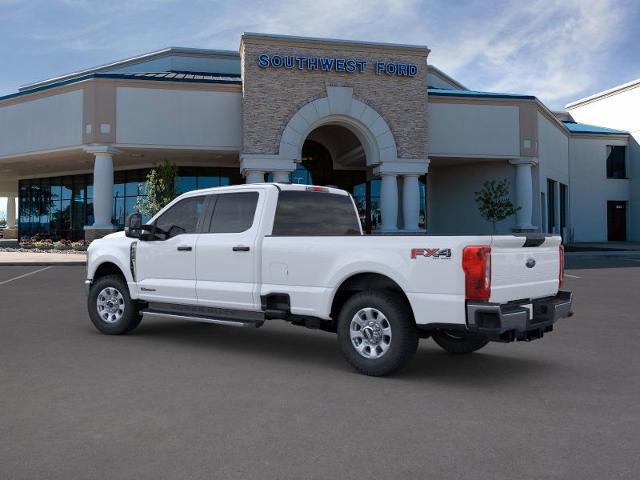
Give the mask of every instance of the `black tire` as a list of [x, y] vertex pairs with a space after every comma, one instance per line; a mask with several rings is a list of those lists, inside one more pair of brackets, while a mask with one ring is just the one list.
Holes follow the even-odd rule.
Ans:
[[[383, 376], [399, 370], [412, 358], [417, 349], [419, 339], [413, 316], [406, 302], [399, 295], [386, 291], [362, 291], [349, 298], [340, 311], [337, 329], [339, 343], [345, 359], [358, 371], [369, 376]], [[391, 334], [388, 338], [388, 344], [384, 335], [378, 333], [381, 342], [385, 342], [385, 353], [379, 354], [382, 350], [381, 343], [374, 345], [375, 351], [372, 355], [381, 355], [376, 358], [365, 357], [367, 347], [371, 356], [372, 349], [367, 339], [363, 354], [359, 352], [351, 338], [351, 324], [358, 312], [362, 313], [363, 309], [374, 309], [383, 314], [382, 325], [388, 325]], [[360, 345], [365, 342], [364, 333]]]
[[[109, 275], [100, 278], [93, 283], [88, 296], [88, 309], [91, 320], [95, 327], [102, 333], [112, 335], [118, 335], [128, 333], [138, 326], [142, 318], [139, 305], [131, 299], [129, 293], [127, 285], [123, 278], [117, 275]], [[117, 312], [110, 314], [107, 310], [103, 310], [102, 317], [98, 310], [99, 295], [103, 294], [100, 300], [104, 303], [106, 297], [103, 293], [106, 291], [111, 293], [117, 291], [120, 297], [114, 294], [110, 295], [109, 298], [121, 298], [121, 302], [112, 302], [116, 309], [116, 303], [119, 305]], [[103, 318], [108, 316], [109, 320]]]
[[487, 338], [480, 336], [465, 336], [452, 333], [442, 332], [437, 332], [432, 335], [434, 341], [442, 348], [448, 352], [454, 354], [466, 354], [474, 352], [486, 346], [489, 342]]

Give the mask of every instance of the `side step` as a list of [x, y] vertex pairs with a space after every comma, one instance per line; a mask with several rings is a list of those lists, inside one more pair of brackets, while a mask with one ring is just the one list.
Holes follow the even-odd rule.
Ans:
[[140, 312], [146, 317], [157, 318], [166, 318], [209, 323], [231, 326], [259, 328], [264, 324], [264, 315], [260, 312], [249, 312], [235, 311], [203, 307], [153, 304]]

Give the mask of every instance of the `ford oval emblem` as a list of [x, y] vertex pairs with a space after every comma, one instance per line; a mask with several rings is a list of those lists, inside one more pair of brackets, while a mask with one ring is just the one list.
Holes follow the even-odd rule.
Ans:
[[535, 267], [536, 263], [536, 260], [532, 258], [528, 258], [525, 264], [527, 268], [531, 269], [531, 268]]

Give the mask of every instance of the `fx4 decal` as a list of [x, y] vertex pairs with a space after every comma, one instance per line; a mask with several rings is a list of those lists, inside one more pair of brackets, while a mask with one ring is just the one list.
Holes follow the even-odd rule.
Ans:
[[425, 248], [412, 248], [411, 251], [411, 258], [414, 259], [420, 256], [428, 257], [436, 259], [450, 259], [452, 255], [451, 249]]

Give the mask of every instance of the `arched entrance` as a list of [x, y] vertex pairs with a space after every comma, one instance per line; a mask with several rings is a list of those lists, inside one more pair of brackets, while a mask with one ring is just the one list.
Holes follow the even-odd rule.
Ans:
[[429, 161], [423, 158], [399, 158], [395, 139], [388, 124], [380, 114], [366, 104], [353, 97], [353, 90], [349, 87], [327, 86], [327, 97], [314, 100], [304, 105], [290, 117], [281, 135], [277, 154], [245, 153], [241, 155], [241, 170], [248, 183], [263, 181], [265, 171], [270, 173], [267, 180], [335, 186], [351, 192], [358, 204], [364, 230], [369, 233], [380, 231], [389, 232], [400, 230], [418, 231], [425, 229], [425, 176]]
[[[338, 124], [327, 124], [316, 128], [309, 133], [302, 146], [301, 160], [292, 176], [292, 183], [309, 183], [321, 185], [330, 185], [351, 192], [357, 205], [362, 225], [366, 233], [371, 233], [379, 230], [381, 220], [379, 195], [379, 180], [372, 178], [372, 168], [368, 167], [364, 147], [358, 138], [350, 129]], [[378, 193], [372, 196], [372, 189]]]

